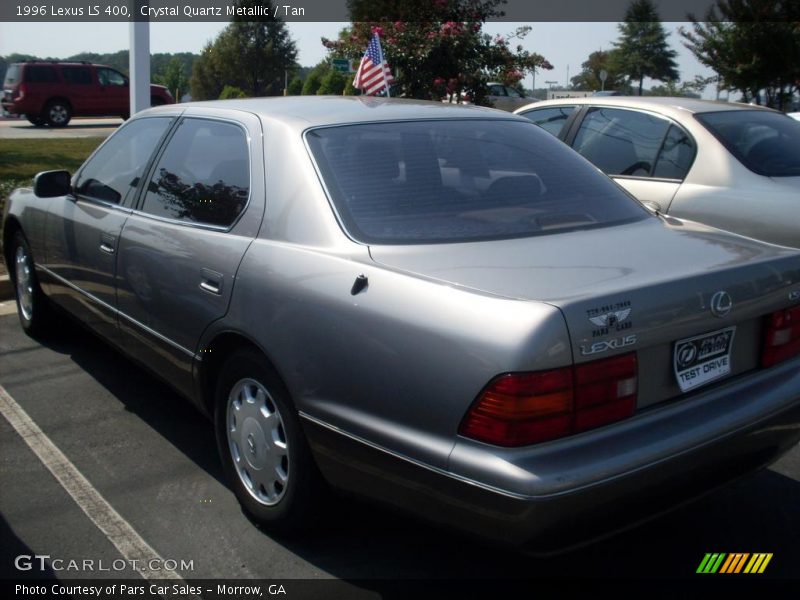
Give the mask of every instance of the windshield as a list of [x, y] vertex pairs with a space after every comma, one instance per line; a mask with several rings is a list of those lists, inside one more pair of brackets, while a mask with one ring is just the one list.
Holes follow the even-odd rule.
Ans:
[[367, 243], [392, 244], [456, 242], [531, 236], [576, 229], [598, 227], [646, 218], [648, 213], [607, 178], [568, 147], [531, 123], [501, 120], [446, 120], [432, 121], [375, 123], [313, 129], [306, 136], [342, 225], [354, 239]]
[[785, 176], [800, 176], [800, 123], [780, 113], [763, 110], [749, 110], [697, 114], [696, 118], [719, 139], [732, 154], [750, 170], [761, 175], [778, 177]]

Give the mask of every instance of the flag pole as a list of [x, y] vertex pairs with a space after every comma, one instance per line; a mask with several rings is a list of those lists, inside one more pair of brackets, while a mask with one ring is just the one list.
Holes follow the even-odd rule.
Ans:
[[377, 31], [373, 34], [378, 38], [378, 44], [380, 64], [381, 71], [383, 78], [386, 91], [386, 97], [390, 99], [390, 88], [386, 74], [386, 69], [389, 65], [384, 65], [384, 56], [382, 46], [380, 42], [380, 36]]

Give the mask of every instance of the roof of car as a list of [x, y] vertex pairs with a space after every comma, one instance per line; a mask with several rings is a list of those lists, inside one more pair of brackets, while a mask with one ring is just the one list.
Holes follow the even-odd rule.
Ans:
[[[697, 99], [680, 97], [632, 96], [592, 96], [584, 98], [565, 98], [543, 101], [529, 107], [538, 109], [556, 105], [589, 105], [634, 108], [646, 110], [653, 110], [667, 115], [676, 117], [683, 113], [698, 113], [743, 110], [772, 110], [763, 107], [741, 103]], [[518, 109], [518, 111], [526, 110], [528, 106]]]
[[181, 104], [181, 108], [203, 108], [240, 110], [257, 114], [266, 118], [277, 118], [303, 128], [317, 126], [378, 121], [393, 121], [431, 119], [475, 118], [522, 119], [509, 113], [489, 108], [429, 101], [379, 98], [366, 96], [292, 96], [282, 97], [222, 100]]

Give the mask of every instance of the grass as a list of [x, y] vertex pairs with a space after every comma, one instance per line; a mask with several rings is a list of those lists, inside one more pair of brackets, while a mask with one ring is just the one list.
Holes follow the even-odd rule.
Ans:
[[65, 169], [73, 173], [105, 138], [99, 137], [85, 138], [53, 139], [0, 139], [0, 210], [13, 189], [23, 186], [30, 186], [35, 175], [40, 171]]
[[40, 171], [64, 169], [74, 173], [97, 146], [103, 141], [103, 137], [92, 137], [90, 138], [44, 139], [0, 139], [0, 218], [1, 220], [6, 199], [15, 188], [32, 185], [33, 177]]

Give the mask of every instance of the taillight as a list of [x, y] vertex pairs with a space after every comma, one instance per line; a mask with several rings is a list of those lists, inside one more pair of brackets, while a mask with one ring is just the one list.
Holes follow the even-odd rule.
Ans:
[[459, 429], [460, 435], [488, 443], [507, 447], [529, 445], [567, 436], [626, 418], [634, 413], [637, 395], [637, 364], [635, 352], [576, 366], [531, 373], [512, 373], [499, 376], [492, 380], [467, 413]]
[[24, 96], [27, 90], [26, 86], [24, 83], [20, 83], [18, 87], [16, 92], [16, 96], [13, 101], [17, 101], [23, 99]]
[[766, 317], [761, 363], [763, 367], [769, 367], [783, 361], [800, 354], [800, 306], [789, 309], [779, 310]]

